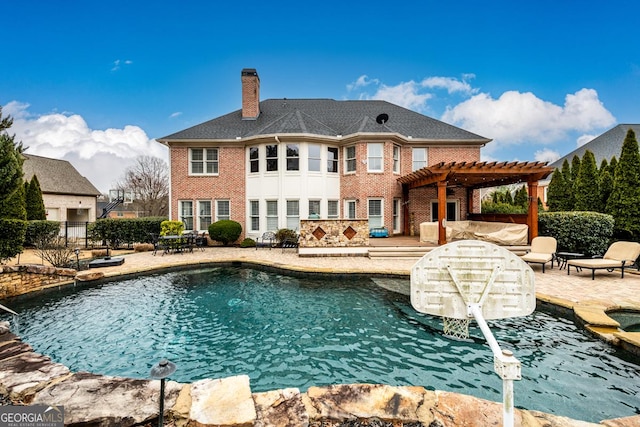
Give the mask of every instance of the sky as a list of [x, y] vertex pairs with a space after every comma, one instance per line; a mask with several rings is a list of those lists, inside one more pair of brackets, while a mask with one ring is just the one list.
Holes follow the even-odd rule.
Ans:
[[167, 159], [167, 149], [154, 140], [241, 108], [240, 72], [244, 68], [257, 68], [261, 83], [261, 99], [282, 98], [383, 99], [494, 140], [481, 150], [482, 161], [553, 161], [618, 124], [640, 122], [640, 2], [614, 0], [458, 1], [406, 0], [402, 2], [331, 0], [319, 2], [245, 0], [241, 2], [188, 1], [22, 1], [2, 1], [2, 42], [0, 52], [0, 103], [3, 115], [15, 119], [10, 131], [32, 154], [68, 160], [103, 193], [114, 187], [138, 156], [149, 155]]

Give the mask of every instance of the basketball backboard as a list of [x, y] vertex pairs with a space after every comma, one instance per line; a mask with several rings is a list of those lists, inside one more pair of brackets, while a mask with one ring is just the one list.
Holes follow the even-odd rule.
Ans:
[[491, 243], [478, 240], [461, 240], [441, 246], [426, 254], [411, 269], [411, 304], [417, 311], [428, 314], [456, 319], [466, 319], [474, 317], [469, 308], [469, 304], [480, 304], [484, 318], [488, 320], [529, 315], [534, 311], [536, 304], [533, 271], [520, 257], [505, 248]]

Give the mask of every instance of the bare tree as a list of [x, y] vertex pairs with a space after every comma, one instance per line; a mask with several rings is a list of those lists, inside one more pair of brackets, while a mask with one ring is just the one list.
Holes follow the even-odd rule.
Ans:
[[156, 157], [142, 155], [137, 157], [134, 165], [130, 167], [125, 171], [124, 176], [117, 184], [118, 189], [132, 192], [134, 197], [134, 202], [143, 213], [144, 216], [168, 216], [168, 210], [169, 179], [168, 170], [168, 166], [166, 162]]

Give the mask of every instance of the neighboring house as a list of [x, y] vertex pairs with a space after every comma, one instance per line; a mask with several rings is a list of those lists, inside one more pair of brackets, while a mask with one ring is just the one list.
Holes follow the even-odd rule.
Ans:
[[78, 222], [93, 222], [96, 218], [97, 197], [101, 194], [90, 181], [79, 173], [68, 161], [49, 158], [28, 154], [23, 154], [24, 158], [23, 169], [25, 181], [30, 181], [35, 174], [40, 184], [47, 216], [47, 220]]
[[[549, 165], [549, 166], [560, 170], [565, 160], [567, 160], [571, 166], [573, 157], [578, 156], [581, 160], [587, 150], [591, 151], [594, 155], [598, 169], [603, 159], [606, 159], [608, 163], [614, 156], [620, 161], [621, 149], [628, 130], [631, 129], [635, 132], [636, 137], [640, 136], [640, 124], [619, 124], [587, 143], [577, 148]], [[546, 207], [546, 194], [551, 175], [545, 180], [540, 182], [539, 190], [543, 191], [543, 201]]]
[[[413, 225], [437, 219], [437, 187], [425, 187], [403, 191], [399, 178], [427, 166], [445, 162], [475, 162], [480, 160], [480, 149], [491, 140], [387, 102], [376, 100], [339, 101], [328, 99], [271, 99], [260, 101], [260, 82], [256, 69], [243, 69], [241, 73], [242, 91], [242, 109], [159, 139], [170, 151], [170, 218], [184, 221], [186, 230], [206, 231], [210, 223], [223, 219], [231, 219], [241, 223], [245, 234], [253, 237], [282, 228], [298, 229], [300, 220], [311, 218], [337, 218], [368, 219], [370, 228], [386, 226], [391, 233], [408, 233], [409, 214]], [[447, 188], [447, 218], [466, 219], [467, 205], [472, 203], [460, 188]]]

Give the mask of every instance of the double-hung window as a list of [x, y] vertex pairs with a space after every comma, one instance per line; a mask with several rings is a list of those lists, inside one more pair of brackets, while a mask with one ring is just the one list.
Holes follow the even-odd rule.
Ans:
[[250, 147], [249, 150], [250, 173], [255, 173], [259, 172], [259, 148], [257, 147]]
[[252, 200], [249, 202], [250, 206], [250, 231], [260, 231], [260, 223], [259, 200]]
[[230, 201], [228, 200], [216, 200], [216, 221], [223, 220], [229, 220], [230, 218]]
[[321, 211], [320, 210], [320, 200], [309, 200], [308, 205], [309, 209], [308, 214], [310, 219], [316, 219], [320, 218]]
[[279, 227], [278, 224], [278, 204], [277, 200], [267, 200], [266, 203], [267, 212], [266, 213], [266, 223], [268, 231], [277, 231]]
[[287, 144], [286, 149], [286, 155], [287, 171], [299, 171], [299, 144]]
[[327, 161], [327, 172], [332, 173], [338, 173], [338, 148], [334, 147], [328, 147], [328, 151], [327, 152], [328, 156]]
[[291, 230], [298, 230], [300, 217], [299, 216], [299, 200], [287, 200], [286, 203], [287, 213], [286, 211], [287, 224], [287, 228]]
[[383, 218], [382, 203], [382, 199], [368, 199], [368, 211], [369, 227], [370, 229], [384, 226], [383, 225]]
[[339, 217], [339, 213], [338, 208], [339, 208], [339, 204], [337, 200], [329, 200], [328, 203], [328, 218], [333, 219], [337, 218]]
[[356, 170], [356, 147], [354, 146], [348, 146], [350, 147], [345, 147], [345, 172], [349, 173], [350, 172], [355, 172]]
[[427, 148], [412, 148], [412, 171], [415, 171], [419, 169], [423, 168], [427, 166]]
[[345, 203], [345, 210], [346, 218], [349, 219], [355, 219], [356, 217], [356, 200], [346, 200]]
[[270, 172], [273, 171], [278, 171], [278, 145], [266, 145], [266, 171]]
[[184, 225], [184, 230], [193, 230], [193, 201], [179, 201], [179, 213], [180, 221], [182, 221]]
[[308, 147], [308, 171], [313, 172], [321, 172], [321, 146], [316, 144], [309, 144]]
[[218, 174], [218, 148], [190, 148], [190, 160], [189, 164], [190, 174], [195, 175], [214, 175]]
[[199, 200], [198, 203], [198, 230], [208, 230], [209, 225], [212, 223], [212, 208], [211, 210], [212, 205], [210, 200]]
[[400, 146], [394, 144], [393, 149], [393, 172], [396, 173], [400, 173]]
[[383, 143], [368, 143], [367, 146], [368, 168], [368, 172], [383, 172]]

